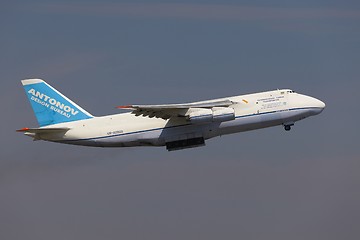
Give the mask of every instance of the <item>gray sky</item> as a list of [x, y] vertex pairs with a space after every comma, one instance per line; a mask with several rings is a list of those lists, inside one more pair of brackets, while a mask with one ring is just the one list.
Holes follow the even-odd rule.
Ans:
[[[35, 1], [1, 1], [0, 6], [0, 64], [2, 83], [1, 105], [0, 198], [0, 239], [68, 239], [241, 239], [330, 239], [360, 239], [360, 165], [358, 100], [360, 85], [360, 5], [358, 1], [225, 1]], [[289, 133], [278, 127], [226, 136], [208, 141], [206, 147], [168, 153], [164, 148], [98, 149], [32, 141], [13, 130], [23, 127], [36, 127], [37, 123], [19, 81], [31, 77], [43, 78], [55, 87], [94, 115], [118, 113], [114, 106], [126, 104], [179, 103], [281, 88], [290, 88], [326, 101], [327, 108], [321, 115], [299, 122]]]

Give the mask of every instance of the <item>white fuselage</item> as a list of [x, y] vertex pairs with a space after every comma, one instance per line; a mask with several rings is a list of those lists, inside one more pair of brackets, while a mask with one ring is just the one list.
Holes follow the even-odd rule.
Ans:
[[305, 95], [294, 93], [293, 91], [285, 89], [237, 96], [225, 98], [230, 100], [235, 103], [231, 106], [235, 111], [235, 119], [230, 121], [195, 124], [191, 123], [184, 117], [173, 118], [166, 120], [159, 118], [153, 118], [141, 116], [136, 116], [131, 113], [127, 113], [97, 117], [89, 119], [72, 122], [62, 123], [50, 127], [66, 127], [71, 129], [65, 133], [56, 133], [42, 134], [40, 139], [44, 140], [71, 144], [88, 146], [109, 147], [148, 146], [162, 146], [169, 142], [200, 137], [207, 139], [222, 135], [268, 127], [279, 125], [291, 126], [295, 122], [310, 116], [318, 114], [324, 109], [325, 104], [319, 100]]

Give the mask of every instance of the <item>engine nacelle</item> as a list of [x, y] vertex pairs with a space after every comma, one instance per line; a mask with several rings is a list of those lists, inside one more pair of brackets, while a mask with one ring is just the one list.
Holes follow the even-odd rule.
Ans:
[[193, 123], [201, 123], [212, 122], [213, 118], [213, 112], [211, 109], [201, 108], [190, 108], [189, 110], [188, 117], [190, 122]]
[[215, 122], [219, 122], [230, 121], [235, 119], [235, 111], [233, 108], [225, 107], [214, 107], [213, 109], [212, 107], [213, 115], [213, 121]]
[[211, 109], [203, 108], [190, 108], [187, 113], [188, 118], [191, 123], [202, 123], [219, 122], [230, 121], [235, 119], [235, 112], [233, 108], [223, 107], [215, 107]]

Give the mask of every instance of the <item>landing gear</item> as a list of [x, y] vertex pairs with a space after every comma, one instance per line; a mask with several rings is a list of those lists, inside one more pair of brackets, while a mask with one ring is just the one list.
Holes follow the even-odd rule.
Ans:
[[291, 126], [295, 125], [294, 124], [294, 122], [288, 122], [290, 123], [285, 123], [283, 124], [285, 131], [290, 131], [291, 130]]

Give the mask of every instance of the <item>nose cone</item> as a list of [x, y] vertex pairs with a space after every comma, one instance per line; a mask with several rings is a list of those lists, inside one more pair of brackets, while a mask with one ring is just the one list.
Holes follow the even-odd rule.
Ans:
[[314, 115], [320, 114], [324, 109], [326, 106], [326, 104], [320, 100], [315, 98], [312, 98], [312, 104], [314, 108], [313, 111], [312, 109]]
[[314, 100], [316, 100], [316, 104], [315, 105], [319, 108], [324, 109], [326, 105], [325, 104], [325, 103], [320, 100], [316, 99]]

